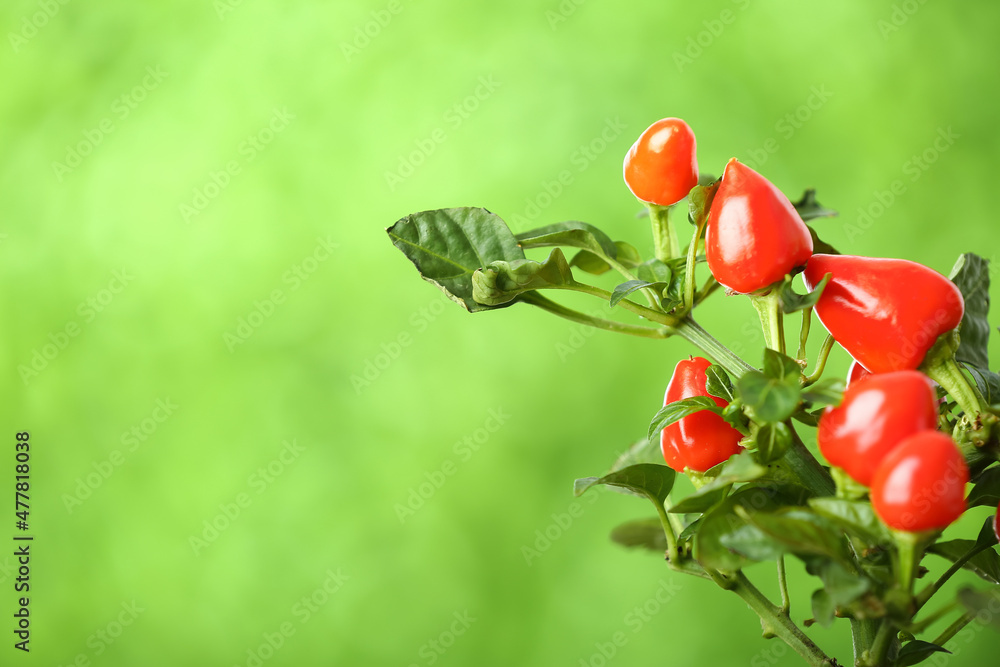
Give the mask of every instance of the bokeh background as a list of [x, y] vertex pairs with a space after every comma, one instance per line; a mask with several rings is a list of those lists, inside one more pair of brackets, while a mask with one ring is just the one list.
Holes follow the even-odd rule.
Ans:
[[[116, 665], [796, 665], [799, 659], [761, 636], [755, 617], [742, 603], [704, 582], [673, 577], [656, 556], [622, 550], [607, 539], [613, 525], [649, 514], [642, 502], [607, 492], [574, 500], [572, 479], [600, 472], [646, 429], [676, 359], [693, 351], [682, 341], [654, 342], [589, 332], [526, 307], [472, 316], [445, 302], [389, 242], [383, 229], [411, 211], [480, 204], [507, 218], [516, 231], [565, 219], [592, 221], [649, 253], [647, 226], [620, 178], [621, 158], [642, 129], [661, 116], [683, 116], [697, 132], [702, 170], [717, 174], [732, 155], [755, 166], [795, 199], [808, 186], [842, 216], [819, 224], [827, 241], [853, 253], [913, 258], [946, 273], [963, 250], [992, 256], [996, 246], [995, 172], [1000, 9], [995, 3], [614, 2], [595, 0], [268, 2], [257, 0], [164, 2], [12, 0], [0, 7], [0, 254], [4, 425], [3, 488], [10, 490], [14, 431], [32, 432], [33, 634], [30, 657], [3, 645], [2, 664]], [[749, 303], [720, 296], [700, 318], [720, 339], [755, 360], [761, 342]], [[937, 664], [983, 665], [995, 658], [999, 637], [984, 630]], [[12, 558], [0, 556], [0, 608], [9, 625], [14, 607]], [[823, 646], [846, 660], [850, 634], [844, 625], [813, 632]], [[794, 564], [794, 616], [806, 618], [811, 587]], [[773, 593], [770, 567], [758, 566], [750, 574]], [[848, 359], [839, 350], [830, 365], [843, 373]], [[563, 170], [570, 183], [551, 193]]]

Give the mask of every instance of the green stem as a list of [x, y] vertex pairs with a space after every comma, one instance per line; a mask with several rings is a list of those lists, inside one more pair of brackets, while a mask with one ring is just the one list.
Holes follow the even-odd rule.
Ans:
[[981, 545], [975, 545], [953, 563], [936, 581], [929, 584], [917, 595], [916, 602], [917, 611], [956, 573], [970, 560], [980, 553], [992, 548], [993, 545], [983, 544]]
[[777, 558], [777, 575], [780, 594], [782, 603], [780, 609], [783, 615], [788, 616], [790, 612], [790, 600], [787, 583], [784, 556], [782, 555]]
[[613, 332], [654, 339], [665, 339], [672, 335], [671, 329], [667, 327], [653, 328], [643, 326], [627, 324], [595, 317], [563, 306], [556, 303], [536, 292], [526, 292], [519, 297], [522, 301], [541, 308], [551, 313], [574, 322]]
[[737, 572], [731, 588], [760, 618], [765, 636], [777, 636], [799, 654], [810, 665], [821, 667], [831, 667], [837, 663], [829, 657], [778, 607], [772, 603], [756, 588], [742, 572]]
[[804, 363], [805, 362], [807, 353], [806, 346], [810, 331], [812, 310], [812, 307], [802, 310], [802, 318], [800, 331], [799, 344], [797, 355], [797, 359]]
[[665, 262], [680, 256], [681, 254], [675, 229], [669, 220], [670, 212], [673, 206], [662, 206], [646, 203], [652, 227], [652, 232], [654, 243], [654, 253], [656, 258]]
[[[676, 327], [680, 321], [677, 317], [637, 304], [627, 299], [621, 299], [617, 304], [643, 318], [668, 327]], [[565, 289], [579, 292], [595, 296], [609, 302], [613, 294], [607, 290], [595, 286], [574, 282], [560, 286], [552, 286], [551, 289]]]
[[697, 347], [716, 363], [722, 366], [737, 379], [754, 368], [713, 337], [695, 321], [689, 317], [685, 318], [673, 327], [676, 333]]
[[777, 289], [772, 289], [765, 294], [761, 295], [751, 295], [750, 299], [758, 314], [762, 327], [766, 346], [783, 354], [785, 353], [785, 343], [783, 327], [783, 314], [781, 309], [779, 293]]
[[970, 612], [965, 614], [954, 622], [954, 623], [945, 630], [932, 642], [938, 646], [942, 646], [950, 640], [969, 623], [974, 619], [974, 615]]
[[[636, 280], [637, 278], [629, 269], [615, 260], [602, 253], [597, 255], [627, 280]], [[645, 288], [641, 290], [646, 297], [650, 308], [659, 309], [659, 299], [652, 289]]]
[[893, 645], [895, 637], [894, 626], [890, 620], [886, 619], [881, 623], [871, 647], [867, 652], [863, 653], [862, 660], [856, 664], [860, 667], [884, 667], [887, 656]]
[[835, 342], [833, 336], [828, 335], [823, 343], [812, 374], [806, 377], [803, 386], [808, 386], [818, 381], [821, 377], [825, 370], [829, 355]]
[[859, 619], [851, 618], [851, 624], [854, 656], [855, 660], [855, 664], [860, 665], [866, 653], [870, 653], [871, 648], [874, 644], [879, 626], [878, 621], [873, 619]]
[[909, 595], [912, 591], [916, 567], [923, 555], [923, 550], [921, 546], [922, 541], [917, 534], [901, 531], [893, 531], [899, 556], [897, 572], [897, 580], [901, 589]]
[[695, 273], [698, 243], [704, 232], [707, 222], [707, 218], [705, 218], [697, 226], [688, 250], [688, 254], [686, 264], [685, 285], [684, 300], [683, 302], [684, 312], [689, 312], [694, 308], [695, 302]]
[[987, 406], [977, 389], [970, 385], [955, 360], [955, 355], [959, 345], [959, 338], [956, 330], [942, 335], [930, 349], [920, 367], [922, 371], [944, 388], [956, 401], [965, 414], [974, 420]]
[[677, 545], [676, 536], [670, 522], [670, 518], [667, 513], [662, 503], [656, 502], [656, 504], [660, 520], [668, 545], [667, 553], [669, 562], [674, 563], [679, 562], [679, 557]]
[[927, 617], [907, 628], [908, 631], [915, 635], [924, 631], [934, 623], [942, 618], [955, 609], [960, 607], [960, 603], [955, 599], [941, 608], [927, 616]]

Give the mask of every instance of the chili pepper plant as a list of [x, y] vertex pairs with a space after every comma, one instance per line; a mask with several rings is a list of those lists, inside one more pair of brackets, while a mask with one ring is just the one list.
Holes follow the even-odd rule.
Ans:
[[[651, 224], [653, 256], [645, 258], [631, 242], [614, 240], [594, 225], [572, 220], [514, 234], [500, 217], [483, 208], [450, 208], [409, 214], [387, 230], [393, 244], [415, 264], [421, 276], [471, 313], [524, 305], [609, 332], [652, 339], [683, 338], [692, 348], [665, 380], [665, 398], [642, 437], [600, 475], [575, 481], [576, 495], [601, 484], [652, 502], [651, 517], [614, 529], [612, 539], [662, 555], [668, 568], [740, 597], [760, 618], [764, 638], [783, 641], [811, 665], [910, 666], [948, 649], [948, 642], [971, 621], [1000, 626], [1000, 561], [995, 511], [976, 533], [943, 540], [943, 531], [966, 513], [1000, 501], [1000, 375], [988, 369], [989, 264], [980, 255], [962, 254], [948, 277], [913, 261], [842, 254], [817, 235], [824, 219], [837, 215], [808, 190], [794, 203], [761, 174], [732, 158], [718, 179], [698, 173], [695, 134], [684, 120], [668, 117], [647, 128], [624, 157], [624, 183], [643, 204]], [[757, 358], [740, 358], [694, 319], [701, 304], [715, 298], [750, 301], [760, 318], [765, 346]], [[853, 657], [827, 655], [808, 635], [810, 625], [828, 626], [840, 620], [852, 630]], [[798, 559], [815, 579], [810, 608], [791, 613], [785, 568], [788, 558]], [[583, 293], [635, 319], [599, 317], [562, 305], [556, 297], [561, 290]], [[764, 594], [744, 572], [748, 565], [771, 560], [777, 570], [778, 596]], [[828, 355], [838, 343], [855, 360], [847, 382], [826, 372]], [[963, 567], [985, 580], [983, 587], [948, 587], [950, 578]], [[931, 581], [923, 559], [934, 557], [951, 564]], [[673, 489], [677, 475], [687, 475], [695, 490], [682, 498]], [[824, 337], [815, 358], [807, 359], [807, 341], [817, 335]], [[926, 630], [950, 622], [936, 637]], [[549, 248], [535, 259], [524, 253]]]

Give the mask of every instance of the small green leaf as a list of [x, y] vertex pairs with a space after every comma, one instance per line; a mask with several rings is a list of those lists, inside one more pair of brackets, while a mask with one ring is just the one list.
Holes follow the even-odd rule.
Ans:
[[614, 529], [611, 534], [612, 541], [625, 547], [630, 548], [639, 547], [662, 554], [667, 548], [667, 543], [663, 528], [658, 518], [630, 521], [620, 525]]
[[835, 614], [836, 608], [830, 596], [825, 589], [818, 589], [812, 594], [811, 601], [811, 606], [814, 619], [824, 628], [831, 626], [835, 619]]
[[713, 364], [706, 371], [706, 391], [713, 396], [721, 398], [730, 403], [735, 400], [734, 387], [731, 379], [728, 373], [721, 366]]
[[610, 306], [613, 308], [623, 299], [630, 294], [641, 289], [648, 288], [652, 288], [659, 291], [668, 286], [668, 283], [658, 282], [649, 282], [641, 280], [631, 280], [616, 286], [610, 299]]
[[605, 233], [595, 226], [588, 223], [577, 221], [566, 221], [549, 225], [517, 234], [516, 238], [520, 246], [525, 249], [541, 247], [560, 246], [581, 248], [613, 259], [617, 259], [617, 248], [615, 244]]
[[959, 601], [965, 606], [967, 610], [978, 617], [985, 619], [995, 630], [1000, 630], [1000, 614], [994, 613], [993, 609], [1000, 603], [1000, 588], [995, 587], [984, 591], [980, 591], [970, 588], [964, 588], [959, 591], [958, 596]]
[[920, 640], [914, 640], [907, 643], [899, 652], [893, 667], [907, 667], [918, 664], [937, 652], [952, 653], [946, 649], [933, 643]]
[[764, 423], [759, 429], [755, 437], [755, 441], [759, 463], [766, 464], [778, 460], [785, 454], [792, 442], [792, 435], [791, 430], [784, 422]]
[[960, 364], [965, 367], [969, 372], [975, 382], [980, 392], [986, 400], [988, 404], [995, 404], [1000, 402], [1000, 375], [991, 371], [982, 369], [967, 363]]
[[760, 528], [764, 532], [784, 545], [791, 551], [798, 554], [827, 556], [846, 560], [845, 538], [838, 527], [823, 517], [805, 509], [787, 508], [774, 513], [758, 512], [751, 513], [746, 512], [743, 518]]
[[989, 369], [988, 350], [990, 327], [987, 317], [990, 305], [989, 289], [990, 285], [990, 261], [972, 253], [965, 253], [959, 257], [951, 273], [950, 278], [962, 293], [965, 306], [964, 314], [960, 326], [960, 344], [955, 356], [957, 360], [982, 369]]
[[808, 221], [816, 218], [837, 216], [839, 212], [822, 206], [816, 199], [816, 193], [815, 189], [807, 189], [800, 200], [792, 204], [803, 221]]
[[586, 250], [580, 250], [570, 261], [570, 266], [581, 270], [592, 275], [601, 275], [611, 270], [611, 266], [605, 260], [591, 252]]
[[764, 477], [768, 473], [768, 469], [756, 463], [750, 451], [743, 451], [708, 472], [718, 471], [710, 481], [690, 495], [670, 508], [668, 512], [685, 514], [703, 512], [715, 505], [724, 498], [729, 489], [733, 484], [750, 482]]
[[721, 415], [721, 410], [710, 396], [695, 396], [674, 402], [665, 406], [658, 411], [651, 421], [647, 436], [650, 441], [655, 440], [660, 431], [667, 426], [674, 423], [687, 416], [703, 410], [709, 410]]
[[473, 298], [473, 275], [476, 270], [494, 261], [515, 261], [524, 259], [523, 251], [503, 220], [486, 209], [468, 207], [425, 211], [404, 217], [386, 230], [392, 242], [416, 266], [422, 278], [438, 287], [451, 299], [471, 313], [494, 308], [477, 302]]
[[648, 498], [661, 506], [666, 499], [673, 485], [676, 474], [672, 469], [664, 465], [650, 464], [636, 464], [608, 474], [599, 478], [594, 477], [575, 480], [574, 493], [577, 497], [596, 485], [606, 485], [626, 490], [631, 494]]
[[627, 268], [634, 269], [638, 267], [643, 261], [639, 252], [635, 247], [628, 243], [621, 241], [616, 241], [615, 244], [617, 251], [617, 258], [618, 262]]
[[814, 406], [837, 405], [842, 401], [846, 385], [842, 379], [836, 378], [826, 378], [819, 381], [803, 390], [802, 395], [802, 400], [811, 402]]
[[802, 373], [802, 369], [797, 361], [786, 355], [766, 347], [763, 356], [764, 363], [763, 368], [764, 375], [769, 378], [783, 381], [797, 387]]
[[699, 529], [703, 520], [699, 518], [687, 525], [678, 537], [678, 544], [692, 540]]
[[755, 526], [746, 524], [731, 532], [720, 535], [720, 541], [722, 545], [742, 555], [751, 560], [758, 561], [775, 560], [785, 553], [785, 549], [778, 543], [768, 536]]
[[472, 275], [473, 289], [473, 299], [480, 304], [495, 306], [510, 302], [522, 293], [542, 288], [567, 285], [573, 282], [572, 272], [561, 249], [555, 247], [547, 260], [541, 263], [533, 260], [496, 261], [477, 271]]
[[722, 180], [717, 180], [705, 185], [697, 185], [688, 193], [689, 207], [689, 218], [691, 222], [697, 226], [701, 224], [708, 215], [713, 200], [720, 184]]
[[722, 416], [725, 421], [741, 432], [746, 433], [749, 427], [749, 420], [743, 411], [742, 402], [737, 398], [729, 403], [722, 411]]
[[727, 496], [728, 488], [721, 488], [717, 487], [703, 493], [703, 489], [700, 489], [682, 500], [671, 507], [668, 511], [672, 513], [687, 514], [703, 513], [712, 508]]
[[975, 485], [969, 494], [966, 502], [968, 507], [987, 506], [996, 507], [1000, 502], [1000, 467], [994, 466], [979, 474], [973, 481]]
[[767, 510], [777, 507], [781, 497], [778, 491], [760, 488], [743, 488], [703, 515], [701, 524], [694, 538], [694, 557], [703, 567], [725, 572], [733, 572], [740, 569], [750, 561], [747, 557], [723, 544], [724, 537], [741, 530], [748, 522], [736, 513], [736, 509], [749, 508]]
[[809, 498], [808, 504], [816, 513], [831, 520], [839, 525], [849, 533], [858, 537], [871, 544], [885, 544], [891, 540], [891, 536], [875, 513], [869, 502], [847, 500], [830, 497]]
[[656, 282], [669, 283], [674, 274], [673, 270], [669, 265], [658, 259], [652, 259], [644, 262], [637, 267], [637, 274], [639, 278], [651, 283]]
[[800, 390], [784, 381], [770, 378], [757, 371], [749, 371], [740, 378], [736, 384], [738, 395], [743, 404], [752, 410], [757, 419], [762, 422], [781, 422], [789, 418], [796, 410], [800, 402]]
[[815, 306], [832, 276], [832, 274], [827, 274], [813, 290], [804, 295], [800, 295], [793, 290], [791, 278], [786, 279], [779, 287], [780, 304], [783, 313], [787, 314], [810, 308]]
[[842, 254], [832, 246], [821, 239], [813, 227], [807, 224], [811, 235], [815, 254], [827, 254], [838, 255]]

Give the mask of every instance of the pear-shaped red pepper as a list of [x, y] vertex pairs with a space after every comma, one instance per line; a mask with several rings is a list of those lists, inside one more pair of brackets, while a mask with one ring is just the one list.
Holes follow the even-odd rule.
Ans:
[[[713, 411], [701, 410], [665, 427], [661, 433], [661, 446], [667, 465], [678, 471], [688, 468], [702, 473], [723, 462], [741, 450], [739, 443], [743, 435]], [[711, 364], [706, 358], [694, 357], [678, 362], [668, 385], [665, 396], [664, 405], [695, 396], [710, 396], [719, 407], [724, 407], [729, 404], [723, 399], [709, 395], [706, 389], [706, 371]]]
[[918, 368], [940, 335], [957, 328], [964, 314], [964, 300], [957, 286], [940, 273], [918, 263], [906, 260], [818, 254], [811, 258], [803, 275], [806, 286], [812, 290], [828, 272], [832, 275], [815, 307], [815, 312], [826, 328], [851, 356], [872, 373]]
[[916, 433], [937, 428], [938, 406], [936, 393], [930, 380], [919, 371], [900, 371], [868, 376], [850, 383], [839, 406], [827, 408], [819, 422], [817, 441], [822, 454], [832, 465], [842, 468], [850, 477], [866, 486], [870, 485], [876, 469], [883, 459], [905, 439]]
[[765, 288], [805, 265], [814, 251], [810, 232], [787, 197], [763, 176], [733, 158], [727, 165], [709, 212], [706, 235], [706, 256], [711, 273], [724, 286], [736, 292], [751, 293]]
[[661, 206], [669, 206], [683, 199], [698, 182], [698, 172], [695, 135], [687, 122], [677, 118], [665, 118], [654, 123], [643, 132], [625, 156], [623, 166], [624, 179], [631, 192], [642, 201]]

